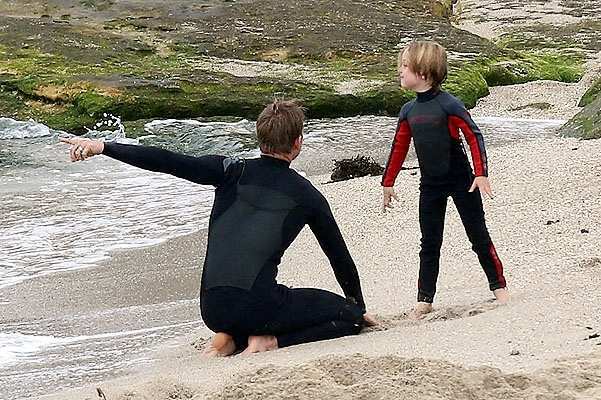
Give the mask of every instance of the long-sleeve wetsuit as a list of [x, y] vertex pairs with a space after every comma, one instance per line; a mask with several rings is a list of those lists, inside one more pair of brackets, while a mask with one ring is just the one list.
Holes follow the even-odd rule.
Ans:
[[[418, 286], [418, 301], [432, 302], [435, 295], [447, 200], [449, 196], [453, 198], [468, 236], [488, 279], [490, 290], [506, 287], [502, 264], [487, 231], [481, 197], [479, 191], [469, 192], [474, 176], [488, 176], [487, 157], [482, 134], [459, 99], [446, 92], [433, 89], [423, 93], [419, 93], [416, 99], [405, 104], [401, 110], [391, 151], [382, 180], [382, 186], [389, 187], [393, 185], [405, 159], [412, 139], [417, 155], [421, 173], [419, 211], [421, 235], [420, 268]], [[458, 131], [462, 132], [469, 146], [473, 163], [472, 171]]]
[[[289, 162], [267, 156], [248, 160], [215, 156], [191, 157], [152, 147], [106, 143], [103, 154], [143, 169], [170, 174], [199, 184], [216, 186], [215, 199], [209, 222], [208, 242], [201, 283], [201, 312], [206, 325], [214, 331], [230, 333], [241, 348], [245, 344], [249, 335], [276, 335], [279, 347], [359, 333], [365, 308], [357, 270], [325, 198], [311, 183], [289, 167]], [[307, 223], [310, 227], [328, 258], [346, 298], [320, 289], [290, 289], [276, 282], [277, 268], [285, 251]]]

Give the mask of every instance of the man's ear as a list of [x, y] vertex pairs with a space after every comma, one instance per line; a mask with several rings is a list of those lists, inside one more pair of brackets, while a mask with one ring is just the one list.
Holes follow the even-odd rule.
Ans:
[[303, 142], [303, 136], [302, 134], [296, 138], [294, 144], [295, 147], [300, 148]]

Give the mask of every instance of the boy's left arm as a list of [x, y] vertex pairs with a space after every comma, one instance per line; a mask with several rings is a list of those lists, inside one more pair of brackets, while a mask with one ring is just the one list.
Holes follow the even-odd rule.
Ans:
[[463, 106], [459, 112], [449, 115], [449, 124], [450, 124], [461, 130], [469, 146], [472, 157], [475, 177], [487, 177], [488, 175], [487, 157], [483, 137], [481, 131], [472, 119], [468, 111]]
[[492, 198], [493, 196], [488, 179], [488, 161], [483, 136], [480, 130], [463, 104], [459, 103], [454, 106], [452, 112], [449, 116], [449, 124], [454, 127], [459, 129], [463, 134], [469, 146], [473, 164], [475, 177], [474, 182], [468, 191], [472, 192], [477, 188]]

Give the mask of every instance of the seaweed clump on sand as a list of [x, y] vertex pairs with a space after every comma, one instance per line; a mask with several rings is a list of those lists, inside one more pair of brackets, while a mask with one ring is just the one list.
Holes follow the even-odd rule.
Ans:
[[339, 160], [334, 160], [334, 168], [331, 177], [331, 181], [336, 182], [369, 175], [374, 176], [381, 175], [385, 169], [370, 157], [362, 156], [355, 156], [357, 157]]

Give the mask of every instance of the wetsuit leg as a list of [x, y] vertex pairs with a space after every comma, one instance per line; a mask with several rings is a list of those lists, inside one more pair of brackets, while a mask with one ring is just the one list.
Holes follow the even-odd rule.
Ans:
[[453, 192], [452, 197], [456, 206], [469, 239], [472, 244], [472, 249], [477, 255], [480, 263], [488, 279], [490, 290], [494, 290], [506, 287], [506, 282], [503, 273], [503, 266], [500, 260], [487, 230], [481, 196], [479, 190], [470, 193], [465, 189], [461, 189]]
[[265, 307], [249, 292], [242, 289], [231, 287], [216, 287], [201, 292], [200, 301], [201, 315], [204, 322], [207, 327], [214, 332], [221, 332], [226, 333], [232, 336], [235, 342], [237, 352], [242, 350], [247, 347], [247, 339], [257, 328], [265, 325], [268, 317], [265, 312]]
[[248, 336], [255, 335], [273, 335], [277, 337], [279, 348], [302, 343], [331, 339], [359, 333], [363, 325], [363, 309], [357, 305], [334, 293], [318, 289], [290, 289], [278, 284], [273, 295], [264, 294], [259, 296], [237, 288], [223, 287], [208, 289], [201, 297], [201, 311], [203, 319], [208, 328], [215, 332], [224, 332], [233, 336], [238, 351], [246, 347]]
[[355, 304], [336, 294], [320, 289], [286, 289], [283, 297], [284, 301], [264, 328], [259, 330], [256, 334], [276, 335], [278, 342], [278, 346], [282, 347], [358, 334], [363, 327], [363, 310]]
[[421, 233], [421, 240], [420, 263], [417, 300], [420, 302], [432, 303], [436, 292], [436, 285], [439, 272], [439, 268], [440, 250], [442, 245], [447, 199], [447, 192], [443, 187], [435, 186], [424, 186], [420, 187], [419, 214], [419, 218]]

